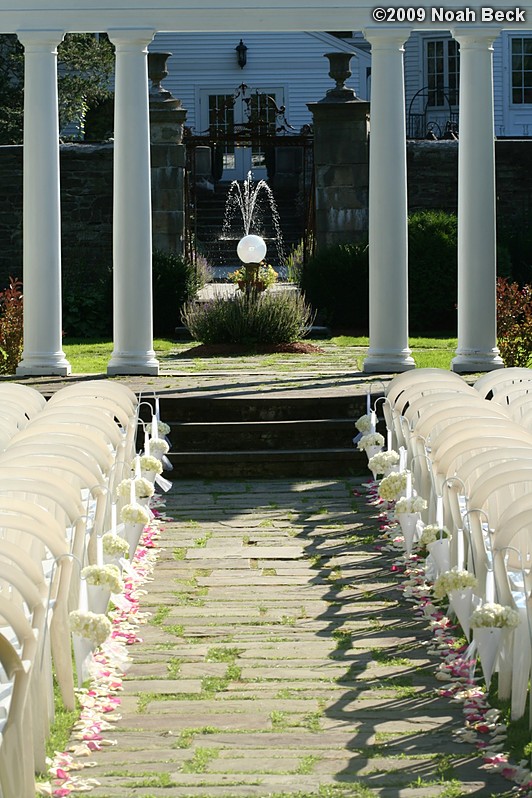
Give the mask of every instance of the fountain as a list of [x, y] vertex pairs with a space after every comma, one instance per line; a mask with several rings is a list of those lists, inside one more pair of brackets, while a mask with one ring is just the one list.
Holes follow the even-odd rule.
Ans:
[[[266, 241], [271, 241], [274, 245], [278, 262], [276, 269], [284, 267], [285, 257], [282, 233], [280, 223], [280, 218], [272, 191], [266, 181], [261, 179], [255, 184], [250, 170], [242, 183], [234, 179], [230, 185], [227, 197], [220, 240], [234, 240], [236, 245], [244, 235], [256, 234]], [[265, 213], [268, 209], [270, 213], [274, 236], [269, 238], [264, 235], [263, 225]]]

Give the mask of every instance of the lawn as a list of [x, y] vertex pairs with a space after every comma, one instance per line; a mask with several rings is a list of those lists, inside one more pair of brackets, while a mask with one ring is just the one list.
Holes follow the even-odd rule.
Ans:
[[[331, 339], [311, 341], [323, 351], [315, 354], [252, 354], [236, 357], [198, 357], [194, 350], [196, 344], [192, 342], [175, 342], [168, 339], [155, 339], [154, 349], [163, 367], [182, 372], [192, 372], [229, 370], [234, 371], [273, 370], [287, 371], [294, 370], [315, 370], [324, 371], [361, 369], [366, 350], [369, 344], [368, 337], [339, 336]], [[63, 348], [75, 374], [105, 373], [113, 348], [112, 342], [105, 340], [69, 339], [63, 340]], [[448, 338], [413, 337], [409, 341], [417, 367], [435, 367], [449, 369], [456, 345], [456, 339]]]

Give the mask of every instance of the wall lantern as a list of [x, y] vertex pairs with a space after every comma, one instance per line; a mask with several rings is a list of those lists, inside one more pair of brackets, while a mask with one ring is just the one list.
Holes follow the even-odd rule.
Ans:
[[247, 62], [247, 52], [248, 48], [243, 42], [242, 38], [239, 43], [235, 49], [237, 53], [237, 61], [240, 68], [244, 68]]

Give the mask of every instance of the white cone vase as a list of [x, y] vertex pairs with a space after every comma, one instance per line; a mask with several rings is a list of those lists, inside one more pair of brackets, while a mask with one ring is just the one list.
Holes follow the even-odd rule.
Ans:
[[92, 658], [92, 653], [96, 647], [94, 642], [89, 638], [73, 633], [72, 636], [74, 655], [76, 667], [78, 686], [79, 688], [89, 678], [89, 665]]
[[399, 465], [397, 464], [395, 465], [390, 466], [385, 470], [384, 477], [386, 477], [394, 473], [398, 473], [399, 471]]
[[433, 542], [427, 545], [427, 548], [434, 562], [437, 576], [442, 573], [450, 570], [450, 542], [448, 538], [444, 537]]
[[382, 451], [382, 447], [380, 446], [370, 446], [365, 449], [365, 450], [368, 461], [376, 454], [380, 453]]
[[419, 519], [419, 513], [399, 513], [396, 517], [400, 524], [404, 539], [404, 548], [407, 556], [410, 556], [416, 533], [416, 526]]
[[146, 479], [153, 484], [157, 475], [155, 471], [144, 471], [144, 469], [141, 473], [141, 476]]
[[470, 619], [473, 609], [473, 592], [472, 588], [464, 588], [466, 589], [451, 591], [449, 594], [449, 599], [450, 605], [458, 620], [466, 638], [470, 640], [471, 631], [470, 628]]
[[129, 545], [129, 559], [132, 560], [134, 556], [137, 547], [145, 525], [141, 523], [134, 524], [130, 523], [124, 523], [124, 536]]
[[474, 639], [477, 645], [478, 653], [486, 686], [488, 689], [497, 661], [498, 655], [502, 640], [503, 629], [496, 627], [480, 627], [473, 630]]
[[105, 614], [108, 607], [110, 596], [110, 591], [105, 585], [93, 585], [87, 582], [87, 589], [88, 607], [90, 611], [99, 614]]
[[103, 558], [103, 565], [115, 565], [121, 572], [123, 565], [122, 560], [120, 555], [112, 555], [104, 553]]

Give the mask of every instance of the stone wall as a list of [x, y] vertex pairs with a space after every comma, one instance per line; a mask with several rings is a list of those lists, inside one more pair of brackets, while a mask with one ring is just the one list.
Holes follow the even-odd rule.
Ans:
[[[408, 196], [409, 210], [438, 209], [457, 212], [458, 141], [408, 141], [407, 146]], [[522, 220], [529, 224], [528, 216], [532, 206], [532, 140], [528, 139], [496, 140], [496, 168], [497, 208], [499, 221]]]
[[[61, 146], [62, 257], [63, 274], [66, 281], [86, 280], [91, 281], [112, 265], [112, 170], [113, 144], [91, 145], [81, 145], [69, 144]], [[0, 146], [0, 287], [5, 287], [9, 275], [22, 278], [22, 165], [23, 155], [21, 146]]]
[[[112, 144], [84, 145], [68, 144], [61, 147], [62, 254], [64, 279], [66, 283], [83, 281], [91, 282], [112, 265]], [[436, 142], [408, 142], [407, 147], [409, 206], [411, 210], [432, 208], [457, 211], [457, 142]], [[6, 285], [9, 275], [22, 278], [22, 146], [2, 146], [0, 152], [0, 289]], [[498, 140], [496, 144], [498, 209], [499, 221], [528, 225], [532, 204], [532, 140]]]

